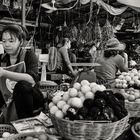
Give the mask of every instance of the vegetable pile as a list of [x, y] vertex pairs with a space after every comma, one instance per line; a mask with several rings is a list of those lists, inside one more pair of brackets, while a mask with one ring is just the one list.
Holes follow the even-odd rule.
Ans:
[[124, 101], [125, 99], [123, 95], [119, 93], [115, 93], [114, 94], [112, 90], [106, 90], [105, 86], [103, 85], [99, 85], [95, 83], [90, 83], [86, 80], [84, 80], [80, 82], [82, 83], [75, 83], [72, 88], [70, 88], [67, 92], [61, 91], [57, 92], [53, 98], [51, 103], [49, 105], [50, 113], [56, 117], [62, 119], [62, 118], [70, 120], [84, 120], [105, 121], [114, 122], [119, 120], [123, 118], [127, 115], [127, 110], [125, 109], [125, 105]]

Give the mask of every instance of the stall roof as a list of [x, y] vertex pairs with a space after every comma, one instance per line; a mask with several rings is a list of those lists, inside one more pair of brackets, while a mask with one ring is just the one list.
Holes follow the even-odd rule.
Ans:
[[[32, 7], [29, 12], [28, 10], [28, 15], [26, 16], [26, 20], [32, 21], [36, 21], [37, 14], [38, 15], [40, 15], [39, 22], [43, 23], [47, 25], [46, 28], [49, 25], [57, 27], [56, 26], [64, 25], [64, 21], [66, 21], [67, 25], [71, 24], [84, 23], [88, 21], [89, 20], [90, 12], [90, 2], [86, 4], [81, 4], [80, 1], [77, 3], [75, 7], [70, 10], [57, 10], [51, 13], [47, 13], [48, 10], [45, 8], [41, 6], [40, 8], [39, 6], [40, 4], [47, 3], [51, 4], [51, 0], [28, 0], [29, 4], [27, 4], [31, 7], [32, 4]], [[137, 21], [135, 20], [139, 17], [139, 13], [136, 11], [130, 8], [129, 8], [121, 14], [116, 16], [112, 15], [106, 11], [101, 7], [100, 6], [100, 10], [98, 14], [98, 18], [101, 25], [101, 26], [104, 25], [105, 21], [107, 18], [112, 22], [116, 17], [123, 18], [125, 19], [125, 23], [124, 26], [126, 29], [131, 28], [132, 28], [132, 25]], [[5, 17], [19, 19], [21, 19], [21, 9], [13, 9], [15, 8], [10, 9], [3, 5], [0, 5], [0, 16], [1, 18], [0, 23], [4, 23], [1, 21], [3, 21]], [[61, 2], [65, 0], [56, 0], [60, 5], [56, 3], [56, 6], [59, 8], [68, 8], [73, 6], [76, 0], [68, 0], [72, 2], [69, 3], [60, 3]], [[119, 7], [125, 6], [125, 5], [118, 3], [117, 0], [102, 0], [106, 3], [114, 7], [120, 8]], [[95, 3], [93, 3], [93, 17], [97, 15], [98, 5]], [[40, 13], [37, 12], [40, 11]]]

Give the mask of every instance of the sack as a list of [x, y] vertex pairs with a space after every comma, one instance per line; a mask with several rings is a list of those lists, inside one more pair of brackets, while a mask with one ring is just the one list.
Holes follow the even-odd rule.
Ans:
[[18, 119], [18, 116], [16, 110], [15, 104], [13, 100], [11, 100], [9, 104], [7, 106], [3, 107], [1, 116], [0, 117], [0, 123], [9, 123], [10, 122]]

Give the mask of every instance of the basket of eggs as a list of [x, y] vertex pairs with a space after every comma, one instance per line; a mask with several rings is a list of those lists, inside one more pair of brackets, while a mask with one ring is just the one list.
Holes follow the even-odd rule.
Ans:
[[16, 130], [12, 125], [8, 124], [0, 124], [0, 138], [2, 139], [6, 139], [18, 133], [17, 132]]
[[99, 85], [95, 83], [90, 83], [86, 80], [82, 80], [81, 83], [74, 83], [73, 87], [69, 88], [68, 91], [61, 93], [63, 92], [57, 94], [52, 98], [52, 102], [49, 103], [49, 107], [50, 117], [54, 126], [58, 132], [60, 136], [66, 139], [75, 140], [98, 140], [96, 139], [105, 140], [113, 140], [122, 134], [126, 129], [128, 125], [129, 115], [125, 107], [124, 103], [124, 99], [122, 95], [118, 93], [113, 93], [113, 91], [111, 90], [107, 90], [104, 85]]
[[122, 72], [115, 81], [116, 87], [124, 97], [125, 99], [125, 106], [128, 111], [130, 115], [130, 117], [139, 117], [140, 115], [140, 70], [138, 70], [134, 68], [130, 71], [126, 72]]

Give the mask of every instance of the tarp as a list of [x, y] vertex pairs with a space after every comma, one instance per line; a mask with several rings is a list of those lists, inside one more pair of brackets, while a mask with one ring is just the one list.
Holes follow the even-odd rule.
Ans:
[[126, 6], [124, 6], [120, 8], [116, 8], [108, 4], [107, 4], [102, 0], [97, 0], [96, 3], [100, 6], [101, 6], [107, 11], [111, 14], [114, 15], [119, 15], [123, 13], [128, 7]]
[[[119, 8], [116, 8], [106, 3], [102, 0], [93, 0], [91, 1], [99, 5], [100, 6], [101, 6], [107, 11], [111, 14], [114, 15], [120, 15], [121, 14], [129, 7], [137, 11], [138, 12], [140, 12], [140, 0], [116, 0], [120, 3], [125, 5], [127, 5]], [[80, 0], [81, 5], [82, 4], [86, 4], [90, 2], [90, 0]]]
[[[123, 13], [128, 7], [126, 6], [124, 6], [120, 8], [116, 8], [108, 4], [107, 4], [102, 0], [92, 0], [92, 2], [96, 3], [98, 5], [103, 7], [103, 9], [104, 9], [108, 12], [113, 15], [119, 15]], [[82, 4], [86, 4], [90, 2], [90, 0], [80, 0], [81, 5]]]
[[117, 0], [118, 2], [128, 6], [137, 7], [139, 7], [140, 9], [140, 0]]

